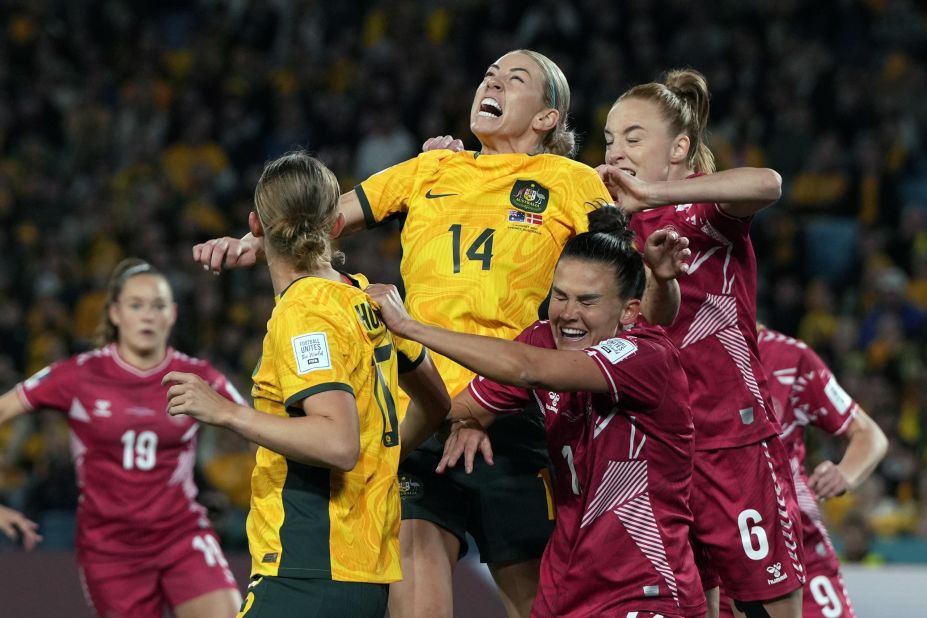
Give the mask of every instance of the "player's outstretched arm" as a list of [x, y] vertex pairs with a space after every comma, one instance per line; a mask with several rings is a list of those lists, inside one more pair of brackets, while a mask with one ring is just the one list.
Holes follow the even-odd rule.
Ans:
[[22, 513], [4, 506], [0, 506], [0, 530], [9, 538], [14, 541], [21, 540], [23, 546], [27, 551], [31, 551], [43, 538], [38, 532], [38, 524], [25, 517]]
[[451, 400], [444, 383], [437, 371], [430, 357], [426, 357], [414, 370], [399, 375], [400, 386], [412, 398], [405, 417], [400, 425], [401, 459], [403, 459], [440, 428], [450, 409]]
[[7, 422], [27, 412], [28, 410], [27, 406], [20, 398], [15, 389], [11, 389], [0, 398], [0, 424]]
[[[239, 238], [225, 236], [194, 245], [192, 252], [194, 261], [202, 265], [204, 269], [218, 274], [224, 269], [231, 269], [252, 266], [264, 259], [262, 242], [250, 232]], [[340, 196], [339, 207], [344, 219], [344, 225], [340, 232], [340, 236], [350, 235], [365, 228], [365, 221], [362, 208], [355, 192], [351, 191]]]
[[862, 409], [858, 409], [855, 417], [849, 426], [846, 433], [848, 444], [844, 456], [838, 464], [828, 461], [821, 462], [815, 469], [809, 479], [809, 486], [819, 497], [824, 499], [834, 497], [856, 488], [869, 477], [886, 453], [888, 444], [887, 438], [878, 425]]
[[641, 312], [650, 324], [669, 326], [673, 323], [679, 310], [681, 299], [679, 284], [676, 279], [688, 272], [688, 260], [691, 255], [688, 239], [668, 230], [657, 230], [647, 238], [644, 249], [644, 259], [647, 269], [647, 283], [641, 301]]
[[170, 415], [186, 414], [200, 421], [233, 430], [248, 440], [298, 462], [344, 471], [352, 470], [357, 462], [360, 450], [359, 418], [354, 397], [351, 393], [339, 390], [324, 391], [303, 399], [301, 405], [306, 415], [301, 417], [285, 417], [262, 413], [249, 407], [233, 403], [216, 392], [200, 377], [189, 373], [169, 372], [162, 382], [171, 385], [168, 391], [168, 411]]
[[781, 198], [781, 176], [774, 170], [767, 168], [736, 168], [683, 180], [659, 182], [647, 182], [622, 170], [617, 165], [600, 165], [596, 169], [616, 203], [625, 211], [631, 213], [647, 209], [670, 205], [698, 203], [718, 203], [723, 211], [730, 216], [741, 218], [748, 217]]
[[609, 385], [594, 361], [584, 351], [565, 351], [540, 348], [518, 342], [451, 331], [417, 322], [409, 316], [394, 285], [373, 284], [365, 290], [378, 305], [381, 316], [389, 329], [401, 337], [414, 340], [479, 374], [496, 382], [525, 388], [564, 391], [609, 392]]

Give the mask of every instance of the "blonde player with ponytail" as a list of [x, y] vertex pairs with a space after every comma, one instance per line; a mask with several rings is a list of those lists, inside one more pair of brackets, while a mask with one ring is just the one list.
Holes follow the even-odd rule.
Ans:
[[[256, 618], [296, 615], [311, 618], [346, 616], [381, 618], [386, 610], [388, 585], [400, 579], [399, 545], [400, 499], [396, 475], [401, 452], [438, 428], [449, 408], [450, 398], [424, 349], [418, 344], [394, 340], [378, 318], [366, 292], [367, 279], [335, 270], [342, 256], [332, 249], [330, 239], [345, 223], [338, 209], [339, 187], [334, 175], [319, 161], [300, 151], [283, 156], [265, 167], [255, 192], [255, 206], [248, 219], [252, 234], [263, 244], [277, 302], [268, 324], [263, 353], [253, 377], [252, 395], [256, 409], [224, 403], [195, 375], [176, 373], [167, 375], [170, 414], [187, 414], [201, 421], [230, 428], [259, 445], [247, 526], [253, 578], [240, 616]], [[406, 415], [396, 405], [399, 383], [414, 397]]]
[[625, 211], [632, 213], [631, 227], [641, 239], [658, 230], [671, 229], [689, 238], [692, 255], [688, 276], [679, 279], [682, 299], [678, 318], [666, 331], [679, 349], [689, 382], [690, 400], [695, 426], [695, 450], [691, 505], [693, 514], [692, 544], [709, 602], [709, 617], [717, 616], [719, 582], [734, 600], [736, 615], [751, 618], [796, 618], [801, 615], [801, 590], [804, 579], [798, 510], [791, 473], [759, 358], [756, 328], [756, 260], [748, 232], [753, 214], [780, 198], [781, 178], [772, 169], [742, 168], [716, 172], [713, 156], [707, 144], [709, 92], [705, 76], [694, 70], [669, 71], [662, 81], [635, 86], [618, 98], [608, 115], [605, 128], [606, 164], [598, 169], [615, 200]]

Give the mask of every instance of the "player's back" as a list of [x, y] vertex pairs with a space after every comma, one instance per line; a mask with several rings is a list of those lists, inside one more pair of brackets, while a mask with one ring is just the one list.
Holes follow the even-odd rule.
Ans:
[[399, 502], [397, 477], [400, 416], [393, 400], [398, 389], [398, 363], [394, 341], [374, 311], [366, 294], [360, 289], [367, 281], [354, 279], [354, 285], [314, 277], [299, 279], [280, 295], [268, 325], [261, 362], [255, 372], [252, 392], [257, 410], [280, 416], [304, 416], [303, 399], [328, 390], [344, 390], [354, 395], [360, 423], [360, 454], [355, 468], [346, 472], [298, 463], [268, 449], [260, 447], [252, 480], [252, 506], [247, 525], [255, 574], [334, 579], [342, 581], [389, 582], [400, 578], [398, 547]]
[[195, 501], [197, 490], [193, 477], [198, 423], [186, 416], [171, 417], [166, 411], [166, 388], [160, 381], [170, 371], [190, 372], [200, 376], [229, 399], [242, 400], [221, 374], [207, 363], [170, 349], [162, 363], [148, 370], [140, 370], [121, 359], [115, 343], [58, 363], [24, 383], [20, 392], [31, 405], [52, 407], [67, 412], [71, 435], [71, 445], [80, 491], [78, 548], [96, 555], [136, 555], [156, 551], [175, 537], [197, 527], [206, 527], [205, 509]]

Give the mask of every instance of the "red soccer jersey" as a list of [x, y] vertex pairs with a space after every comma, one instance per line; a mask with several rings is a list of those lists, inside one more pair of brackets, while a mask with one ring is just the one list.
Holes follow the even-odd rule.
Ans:
[[803, 342], [770, 329], [764, 329], [758, 334], [759, 349], [768, 380], [769, 389], [774, 408], [783, 428], [781, 436], [789, 456], [798, 501], [802, 514], [802, 530], [806, 565], [812, 566], [823, 561], [836, 570], [839, 563], [824, 526], [817, 504], [817, 497], [808, 485], [808, 476], [805, 469], [804, 427], [814, 425], [833, 435], [842, 435], [847, 429], [858, 411], [858, 405], [844, 390], [818, 355]]
[[680, 278], [681, 304], [678, 316], [667, 332], [678, 348], [689, 381], [690, 403], [695, 425], [695, 450], [710, 450], [747, 445], [777, 434], [779, 427], [768, 404], [764, 374], [758, 356], [756, 337], [756, 261], [749, 234], [750, 219], [728, 217], [714, 202], [661, 207], [632, 215], [630, 226], [637, 235], [639, 248], [652, 232], [662, 229], [671, 229], [688, 238], [692, 255], [688, 274]]
[[[687, 401], [686, 379], [676, 350], [662, 329], [640, 325], [587, 350], [611, 385], [611, 394], [561, 393], [504, 386], [478, 376], [469, 386], [471, 394], [488, 409], [501, 413], [518, 411], [534, 397], [544, 412], [548, 446], [555, 469], [556, 527], [542, 558], [540, 586], [532, 614], [539, 616], [623, 615], [630, 611], [650, 611], [672, 615], [695, 615], [704, 611], [703, 597], [688, 538], [691, 516], [688, 500], [692, 468], [692, 420]], [[542, 348], [555, 348], [549, 323], [541, 320], [524, 331], [517, 340]]]
[[244, 402], [225, 377], [206, 362], [169, 349], [163, 362], [150, 370], [139, 370], [120, 358], [116, 346], [112, 344], [51, 365], [15, 387], [20, 398], [29, 409], [50, 408], [67, 412], [71, 438], [71, 453], [76, 467], [79, 491], [77, 548], [83, 559], [103, 559], [154, 554], [191, 529], [208, 528], [204, 508], [195, 501], [197, 490], [193, 477], [198, 422], [187, 416], [167, 415], [167, 387], [160, 385], [164, 375], [172, 370], [197, 374], [225, 397], [239, 403]]

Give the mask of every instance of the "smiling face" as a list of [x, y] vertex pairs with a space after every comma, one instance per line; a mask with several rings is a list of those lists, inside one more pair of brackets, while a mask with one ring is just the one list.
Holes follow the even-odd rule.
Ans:
[[589, 347], [614, 336], [621, 329], [622, 325], [636, 318], [635, 301], [629, 303], [620, 297], [614, 268], [606, 264], [583, 259], [562, 258], [555, 269], [549, 306], [549, 320], [557, 348], [563, 350], [579, 350]]
[[555, 126], [560, 114], [546, 106], [544, 101], [545, 79], [542, 69], [534, 60], [524, 53], [513, 52], [503, 56], [490, 66], [476, 91], [471, 109], [471, 131], [489, 151], [530, 152], [536, 149], [544, 134]]
[[118, 345], [122, 348], [128, 348], [134, 355], [141, 356], [163, 355], [166, 349], [169, 336], [176, 319], [176, 306], [173, 300], [171, 289], [164, 276], [153, 274], [138, 274], [127, 279], [118, 298], [108, 308], [110, 319], [118, 330]]
[[659, 105], [652, 101], [639, 98], [628, 98], [617, 102], [608, 115], [605, 128], [606, 162], [649, 182], [664, 181], [688, 175], [686, 161], [689, 145], [688, 136], [672, 134], [670, 124], [663, 118]]

